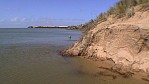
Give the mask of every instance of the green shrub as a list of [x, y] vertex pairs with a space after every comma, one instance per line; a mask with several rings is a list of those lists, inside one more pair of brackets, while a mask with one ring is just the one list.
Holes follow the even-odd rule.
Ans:
[[128, 8], [127, 7], [126, 14], [128, 18], [129, 16], [129, 18], [133, 16], [135, 13], [134, 8], [132, 7]]

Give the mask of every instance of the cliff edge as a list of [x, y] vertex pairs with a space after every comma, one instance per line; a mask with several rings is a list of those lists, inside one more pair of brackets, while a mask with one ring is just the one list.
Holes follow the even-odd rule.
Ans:
[[126, 16], [122, 18], [117, 19], [117, 18], [110, 17], [109, 16], [107, 20], [99, 24], [94, 28], [91, 29], [84, 34], [80, 40], [75, 43], [72, 47], [66, 50], [62, 51], [63, 56], [64, 55], [77, 56], [82, 56], [96, 58], [104, 60], [111, 60], [116, 65], [111, 68], [119, 72], [123, 70], [123, 71], [128, 72], [137, 72], [142, 71], [146, 73], [149, 73], [149, 24], [149, 11], [139, 11], [140, 6], [135, 6], [137, 7], [134, 7], [135, 14], [131, 17], [129, 18]]

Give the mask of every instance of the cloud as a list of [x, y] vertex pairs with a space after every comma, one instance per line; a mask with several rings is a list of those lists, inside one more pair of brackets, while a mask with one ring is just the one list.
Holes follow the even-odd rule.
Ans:
[[12, 22], [17, 22], [18, 21], [18, 17], [15, 17], [9, 20]]
[[76, 25], [81, 24], [86, 20], [82, 19], [72, 19], [74, 18], [64, 19], [65, 18], [61, 19], [47, 18], [46, 17], [42, 18], [41, 16], [41, 18], [29, 17], [12, 17], [14, 18], [4, 19], [0, 19], [0, 26], [1, 28], [3, 24], [3, 27], [27, 27], [31, 25], [34, 25], [32, 26], [37, 25], [38, 26], [39, 25], [43, 25], [47, 26], [52, 25], [50, 26], [61, 25]]
[[4, 19], [0, 19], [0, 23], [4, 22]]
[[68, 23], [69, 22], [83, 22], [86, 20], [82, 19], [76, 19], [78, 18], [74, 19], [76, 18], [64, 19], [60, 19], [46, 18], [35, 18], [29, 17], [31, 18], [27, 17], [29, 18], [25, 17], [12, 17], [14, 18], [7, 19], [3, 20], [5, 19], [0, 19], [0, 22], [11, 23], [11, 24], [15, 23], [19, 24], [17, 23], [31, 23], [29, 24], [33, 23], [37, 23], [36, 22], [40, 24], [44, 24], [48, 23], [46, 24], [50, 23], [54, 23], [59, 22], [57, 23], [61, 22], [64, 23], [64, 22]]
[[15, 22], [19, 23], [24, 22], [31, 21], [31, 20], [24, 17], [23, 18], [15, 17], [11, 19], [10, 18], [10, 22], [17, 23]]
[[21, 18], [21, 22], [23, 22], [27, 20], [27, 18]]

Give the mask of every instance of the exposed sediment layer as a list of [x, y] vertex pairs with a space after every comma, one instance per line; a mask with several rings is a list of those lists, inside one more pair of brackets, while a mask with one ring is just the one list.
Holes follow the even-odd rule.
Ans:
[[112, 18], [108, 18], [108, 20], [97, 25], [97, 27], [90, 30], [77, 42], [70, 48], [66, 50], [62, 51], [63, 56], [64, 55], [77, 56], [83, 56], [96, 58], [106, 60], [111, 60], [116, 65], [112, 67], [112, 70], [119, 72], [137, 74], [135, 73], [142, 72], [149, 73], [148, 71], [149, 69], [149, 24], [149, 11], [145, 11], [147, 12], [135, 12], [135, 14], [133, 17], [129, 18], [123, 17], [125, 18], [118, 19]]

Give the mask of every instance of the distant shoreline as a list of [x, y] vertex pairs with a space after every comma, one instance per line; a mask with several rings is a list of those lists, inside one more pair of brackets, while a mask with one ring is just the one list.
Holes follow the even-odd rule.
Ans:
[[30, 26], [27, 28], [68, 28], [70, 26]]
[[68, 29], [73, 30], [74, 29], [78, 29], [78, 27], [76, 26], [30, 26], [27, 28], [57, 28]]

